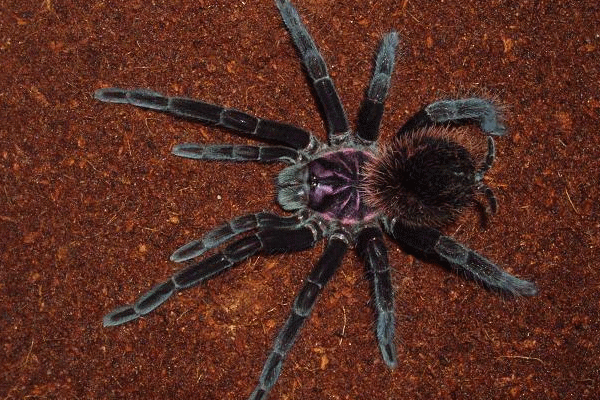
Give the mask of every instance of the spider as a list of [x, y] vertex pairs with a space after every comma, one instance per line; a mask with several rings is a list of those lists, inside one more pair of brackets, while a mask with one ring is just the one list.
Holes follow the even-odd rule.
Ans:
[[[352, 130], [323, 58], [293, 5], [287, 0], [276, 0], [276, 4], [301, 58], [328, 128], [326, 144], [304, 129], [288, 124], [256, 117], [240, 111], [182, 97], [168, 97], [150, 90], [109, 88], [96, 90], [94, 97], [103, 102], [124, 103], [218, 126], [269, 144], [257, 146], [243, 145], [207, 145], [188, 143], [175, 146], [172, 151], [175, 155], [198, 160], [271, 163], [276, 162], [289, 164], [277, 175], [277, 202], [292, 215], [282, 216], [267, 212], [252, 213], [235, 218], [177, 249], [169, 258], [176, 263], [198, 258], [211, 249], [215, 253], [189, 265], [138, 298], [134, 304], [118, 307], [104, 317], [103, 326], [121, 325], [151, 312], [177, 292], [210, 279], [258, 253], [285, 253], [309, 249], [322, 239], [327, 241], [325, 249], [294, 301], [289, 316], [277, 336], [250, 399], [265, 399], [279, 376], [285, 359], [322, 290], [338, 268], [346, 251], [353, 246], [368, 267], [376, 316], [376, 337], [383, 360], [391, 369], [397, 365], [394, 335], [395, 326], [393, 286], [383, 231], [408, 251], [445, 265], [478, 281], [490, 289], [511, 295], [533, 296], [538, 292], [535, 284], [512, 276], [481, 255], [439, 231], [457, 219], [461, 211], [484, 197], [486, 214], [496, 212], [496, 199], [491, 189], [483, 183], [484, 175], [492, 165], [495, 154], [493, 136], [503, 136], [506, 130], [499, 107], [491, 100], [479, 97], [439, 100], [424, 107], [404, 124], [389, 144], [378, 144], [379, 130], [399, 39], [394, 30], [384, 36], [376, 55], [373, 75], [359, 111], [357, 127]], [[485, 134], [485, 141], [469, 137], [462, 126], [477, 125]]]

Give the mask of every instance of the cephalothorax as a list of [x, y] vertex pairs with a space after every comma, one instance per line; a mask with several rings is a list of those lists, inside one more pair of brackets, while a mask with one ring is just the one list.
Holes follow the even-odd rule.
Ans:
[[[325, 250], [294, 301], [290, 315], [278, 334], [250, 399], [264, 399], [277, 380], [286, 356], [314, 305], [318, 295], [339, 266], [347, 249], [354, 246], [369, 269], [377, 318], [376, 333], [382, 357], [391, 369], [397, 364], [394, 340], [394, 298], [391, 274], [383, 238], [385, 232], [410, 251], [437, 261], [471, 277], [491, 289], [514, 295], [534, 296], [538, 291], [533, 283], [513, 277], [487, 259], [439, 232], [483, 194], [489, 212], [495, 212], [497, 200], [482, 180], [494, 161], [494, 136], [506, 133], [498, 108], [492, 101], [477, 97], [436, 101], [415, 114], [399, 131], [390, 144], [378, 145], [379, 129], [393, 68], [398, 36], [394, 31], [384, 36], [376, 58], [373, 76], [360, 110], [356, 130], [351, 130], [347, 117], [322, 57], [293, 5], [288, 0], [276, 0], [280, 13], [298, 50], [322, 109], [328, 129], [328, 143], [323, 143], [310, 133], [296, 126], [255, 117], [239, 111], [187, 98], [167, 97], [150, 90], [98, 89], [93, 96], [102, 102], [126, 103], [220, 126], [272, 144], [263, 146], [182, 144], [174, 147], [174, 155], [201, 160], [279, 162], [290, 164], [277, 176], [277, 199], [282, 208], [293, 213], [284, 217], [266, 212], [243, 215], [220, 226], [175, 251], [171, 261], [182, 262], [202, 256], [206, 251], [215, 250], [214, 254], [200, 259], [142, 295], [134, 304], [119, 307], [104, 317], [104, 326], [114, 326], [133, 320], [154, 310], [174, 293], [205, 281], [258, 253], [292, 252], [311, 248], [321, 239], [328, 240]], [[470, 138], [459, 126], [474, 124], [486, 134], [485, 138]]]

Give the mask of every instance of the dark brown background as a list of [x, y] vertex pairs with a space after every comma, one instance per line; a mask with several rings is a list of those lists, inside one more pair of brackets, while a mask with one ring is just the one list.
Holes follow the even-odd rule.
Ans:
[[[125, 326], [105, 330], [101, 325], [102, 316], [114, 307], [130, 301], [178, 268], [167, 260], [173, 250], [217, 224], [248, 211], [275, 210], [273, 180], [280, 166], [198, 163], [169, 155], [176, 142], [246, 142], [218, 129], [204, 127], [130, 107], [98, 103], [90, 96], [96, 88], [108, 86], [147, 87], [174, 95], [191, 96], [299, 125], [323, 137], [323, 126], [297, 58], [272, 1], [167, 1], [91, 2], [7, 0], [0, 8], [0, 159], [2, 163], [0, 197], [0, 399], [84, 399], [244, 399], [253, 388], [275, 333], [287, 314], [294, 295], [323, 247], [293, 255], [255, 258], [202, 287], [178, 295], [152, 315]], [[600, 374], [600, 291], [598, 273], [600, 114], [599, 78], [600, 12], [596, 0], [554, 1], [371, 1], [297, 0], [300, 11], [325, 57], [350, 117], [354, 117], [371, 73], [373, 55], [382, 34], [395, 27], [402, 35], [401, 47], [382, 130], [386, 139], [414, 112], [441, 94], [488, 88], [509, 106], [510, 136], [497, 140], [498, 158], [487, 182], [496, 192], [501, 208], [485, 230], [472, 211], [449, 233], [517, 275], [535, 280], [541, 291], [537, 297], [508, 301], [437, 266], [417, 261], [389, 242], [397, 289], [398, 368], [390, 372], [382, 363], [375, 343], [368, 282], [354, 253], [346, 257], [343, 268], [323, 294], [272, 392], [271, 399], [591, 399], [598, 394]]]

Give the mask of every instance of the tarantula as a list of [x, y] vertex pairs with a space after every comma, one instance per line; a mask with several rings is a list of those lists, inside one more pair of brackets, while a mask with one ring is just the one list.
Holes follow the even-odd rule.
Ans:
[[[462, 210], [485, 197], [487, 212], [496, 212], [496, 198], [482, 180], [495, 159], [493, 135], [500, 136], [506, 133], [499, 109], [491, 100], [475, 97], [437, 101], [426, 106], [403, 125], [389, 145], [378, 145], [379, 128], [390, 83], [399, 36], [393, 31], [384, 36], [375, 60], [374, 73], [359, 112], [356, 130], [352, 131], [325, 62], [293, 5], [287, 0], [276, 0], [277, 6], [302, 60], [328, 127], [328, 143], [323, 143], [307, 131], [293, 125], [259, 118], [240, 111], [186, 98], [164, 96], [151, 90], [108, 88], [96, 90], [94, 97], [102, 102], [125, 103], [219, 126], [271, 144], [262, 146], [182, 144], [175, 146], [172, 152], [178, 156], [201, 160], [245, 162], [278, 162], [290, 164], [277, 176], [277, 201], [284, 210], [292, 212], [289, 217], [262, 212], [237, 217], [176, 250], [170, 258], [175, 262], [189, 261], [223, 245], [223, 249], [186, 267], [144, 294], [133, 304], [120, 307], [103, 317], [104, 327], [123, 324], [151, 312], [176, 292], [203, 282], [260, 252], [269, 254], [299, 251], [311, 248], [321, 239], [327, 239], [326, 248], [293, 303], [291, 313], [276, 338], [250, 399], [265, 399], [277, 380], [286, 357], [323, 288], [338, 268], [347, 249], [354, 246], [370, 272], [376, 315], [376, 336], [383, 360], [391, 369], [397, 365], [394, 337], [394, 292], [383, 231], [407, 250], [446, 265], [494, 290], [513, 295], [533, 296], [538, 292], [535, 284], [512, 276], [487, 259], [445, 235], [439, 230], [455, 220]], [[487, 142], [469, 137], [460, 127], [466, 124], [476, 124], [486, 135]]]

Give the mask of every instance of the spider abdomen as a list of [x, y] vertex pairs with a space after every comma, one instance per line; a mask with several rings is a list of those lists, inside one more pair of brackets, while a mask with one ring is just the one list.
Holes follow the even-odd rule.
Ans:
[[378, 156], [367, 164], [363, 189], [367, 201], [376, 209], [391, 217], [399, 218], [409, 224], [442, 227], [450, 223], [459, 215], [463, 208], [473, 203], [477, 190], [478, 179], [477, 174], [485, 153], [481, 144], [468, 138], [460, 132], [456, 133], [443, 128], [434, 128], [403, 135], [394, 139], [391, 144], [383, 148]]

